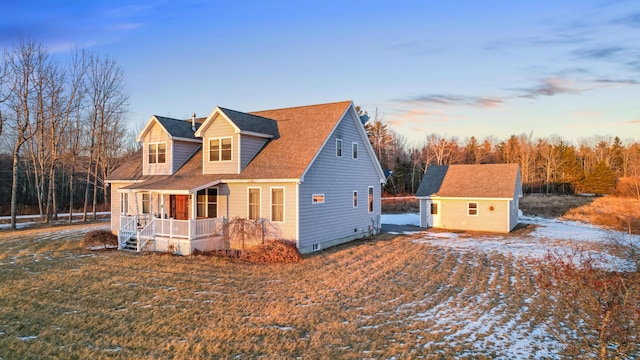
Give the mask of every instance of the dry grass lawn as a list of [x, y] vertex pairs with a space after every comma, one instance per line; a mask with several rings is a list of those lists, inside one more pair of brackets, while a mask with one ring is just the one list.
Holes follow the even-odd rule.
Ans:
[[[316, 358], [320, 359], [405, 358], [461, 358], [530, 357], [532, 353], [513, 353], [514, 343], [528, 339], [538, 332], [539, 325], [529, 310], [537, 306], [529, 272], [512, 258], [498, 254], [462, 253], [415, 243], [410, 236], [385, 235], [320, 252], [296, 264], [254, 265], [208, 256], [179, 257], [159, 254], [136, 254], [118, 251], [91, 252], [81, 247], [82, 234], [94, 228], [86, 227], [55, 233], [39, 230], [0, 234], [0, 359], [85, 358], [187, 359], [198, 358]], [[463, 330], [469, 321], [478, 322], [478, 330], [471, 334]], [[504, 320], [485, 323], [487, 318]]]

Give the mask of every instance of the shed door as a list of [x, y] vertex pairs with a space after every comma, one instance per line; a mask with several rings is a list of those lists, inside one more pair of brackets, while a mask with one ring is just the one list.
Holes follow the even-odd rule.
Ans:
[[442, 204], [438, 201], [432, 201], [430, 204], [430, 208], [426, 210], [429, 212], [430, 224], [430, 226], [435, 227], [440, 227], [441, 225], [440, 216], [441, 218]]

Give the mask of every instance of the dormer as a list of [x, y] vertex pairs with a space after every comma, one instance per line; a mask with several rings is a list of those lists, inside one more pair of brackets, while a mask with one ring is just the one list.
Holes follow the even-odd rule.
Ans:
[[203, 119], [196, 119], [194, 114], [193, 118], [188, 120], [182, 120], [154, 115], [147, 123], [138, 136], [136, 140], [142, 142], [143, 154], [143, 175], [172, 175], [201, 145], [201, 140], [195, 137], [194, 134]]
[[270, 140], [279, 137], [276, 121], [258, 116], [217, 107], [206, 119], [200, 128], [195, 132], [195, 136], [202, 138], [203, 148], [203, 174], [239, 174], [251, 161], [267, 143]]

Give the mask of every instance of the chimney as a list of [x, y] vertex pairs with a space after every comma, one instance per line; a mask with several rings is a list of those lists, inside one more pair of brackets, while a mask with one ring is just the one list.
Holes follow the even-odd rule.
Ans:
[[196, 113], [193, 113], [192, 116], [192, 131], [194, 131], [195, 133], [196, 127]]

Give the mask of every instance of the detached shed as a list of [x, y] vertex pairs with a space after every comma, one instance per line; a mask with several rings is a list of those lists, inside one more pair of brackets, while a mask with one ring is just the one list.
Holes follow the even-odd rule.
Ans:
[[420, 205], [420, 226], [458, 230], [466, 230], [509, 233], [517, 224], [519, 211], [519, 199], [523, 196], [522, 191], [520, 170], [518, 164], [480, 164], [476, 165], [433, 165], [429, 166], [416, 194]]

